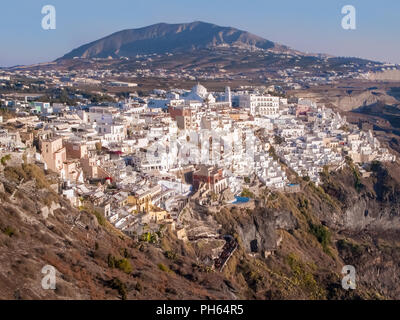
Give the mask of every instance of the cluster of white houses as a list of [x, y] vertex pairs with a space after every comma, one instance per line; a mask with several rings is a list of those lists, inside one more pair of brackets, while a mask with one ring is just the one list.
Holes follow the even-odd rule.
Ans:
[[85, 201], [90, 201], [116, 227], [130, 235], [138, 235], [154, 224], [179, 222], [179, 214], [186, 205], [191, 194], [199, 189], [206, 190], [209, 196], [218, 195], [229, 189], [231, 196], [240, 194], [250, 177], [257, 177], [261, 183], [271, 189], [283, 190], [290, 183], [284, 169], [271, 152], [271, 146], [283, 162], [301, 176], [308, 176], [314, 183], [319, 183], [319, 173], [324, 166], [342, 166], [346, 155], [350, 156], [356, 163], [369, 162], [373, 160], [394, 161], [394, 156], [381, 146], [371, 132], [360, 131], [347, 123], [345, 118], [329, 109], [306, 100], [291, 103], [285, 98], [254, 92], [232, 92], [228, 86], [222, 93], [209, 93], [206, 88], [199, 84], [189, 91], [179, 90], [159, 93], [159, 98], [132, 97], [112, 106], [62, 107], [45, 104], [29, 104], [28, 111], [31, 115], [8, 120], [7, 125], [18, 124], [18, 131], [10, 132], [7, 128], [0, 131], [1, 154], [20, 152], [33, 146], [36, 138], [38, 151], [35, 159], [44, 163], [47, 168], [58, 173], [64, 182], [61, 192], [77, 207], [85, 205]]

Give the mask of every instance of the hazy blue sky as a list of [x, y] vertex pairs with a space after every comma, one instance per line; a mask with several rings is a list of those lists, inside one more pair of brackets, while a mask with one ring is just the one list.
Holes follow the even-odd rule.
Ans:
[[[96, 40], [109, 34], [124, 29], [141, 27], [159, 22], [178, 23], [182, 22], [203, 21], [242, 29], [302, 51], [326, 53], [343, 56], [355, 56], [396, 63], [400, 63], [400, 0], [372, 0], [237, 0], [101, 0], [18, 0], [8, 1], [1, 0], [0, 5], [0, 66], [9, 66], [19, 64], [27, 64], [50, 61], [85, 43]], [[344, 30], [341, 26], [341, 7], [349, 4], [355, 6], [357, 13], [357, 30]], [[42, 16], [41, 8], [48, 4], [55, 5], [57, 22], [56, 30], [42, 30], [41, 25]]]

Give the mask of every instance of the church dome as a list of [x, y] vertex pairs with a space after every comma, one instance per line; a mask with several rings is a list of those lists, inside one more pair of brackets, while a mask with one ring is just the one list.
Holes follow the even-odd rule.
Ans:
[[203, 86], [200, 84], [198, 84], [192, 88], [192, 93], [196, 94], [201, 97], [206, 97], [207, 93], [207, 89]]

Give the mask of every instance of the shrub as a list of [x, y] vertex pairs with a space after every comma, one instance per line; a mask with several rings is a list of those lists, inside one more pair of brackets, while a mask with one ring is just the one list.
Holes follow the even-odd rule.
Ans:
[[121, 259], [116, 261], [116, 267], [122, 271], [128, 274], [130, 274], [132, 271], [133, 270], [131, 264], [129, 260], [125, 258], [123, 258]]
[[108, 265], [110, 268], [114, 268], [115, 266], [116, 259], [115, 258], [113, 255], [109, 254], [107, 258]]
[[168, 267], [161, 263], [159, 263], [158, 266], [159, 269], [165, 272], [170, 272], [170, 269]]
[[23, 164], [20, 166], [7, 166], [4, 171], [4, 174], [7, 179], [17, 182], [20, 182], [23, 178], [25, 182], [31, 180], [35, 180], [36, 184], [39, 189], [48, 188], [46, 189], [51, 190], [50, 186], [50, 182], [48, 181], [44, 172], [41, 168], [33, 164]]
[[292, 253], [287, 256], [287, 262], [291, 269], [292, 275], [290, 279], [292, 283], [300, 287], [304, 290], [308, 292], [309, 298], [314, 299], [321, 299], [324, 295], [324, 289], [320, 288], [316, 280], [313, 275], [309, 270], [310, 269], [310, 265], [304, 263], [294, 254]]
[[176, 253], [171, 251], [166, 251], [164, 254], [166, 258], [170, 259], [171, 260], [175, 260], [177, 257]]
[[113, 279], [111, 282], [111, 286], [114, 290], [115, 288], [121, 296], [122, 301], [127, 299], [127, 288], [125, 284], [118, 278], [113, 278]]
[[26, 174], [22, 168], [21, 167], [7, 166], [4, 170], [4, 174], [7, 179], [12, 181], [17, 182], [21, 181], [22, 179], [26, 180], [28, 178]]
[[140, 241], [151, 243], [156, 243], [158, 239], [158, 237], [156, 233], [148, 232], [146, 232], [142, 234], [140, 238]]
[[249, 190], [246, 188], [244, 188], [241, 194], [241, 198], [242, 197], [254, 198], [254, 194]]
[[354, 187], [358, 193], [359, 192], [360, 192], [364, 186], [361, 181], [361, 176], [358, 170], [354, 167], [351, 169], [353, 170], [354, 180]]
[[5, 163], [11, 159], [11, 156], [12, 155], [8, 154], [4, 156], [0, 159], [1, 164], [4, 166], [7, 164]]
[[106, 220], [104, 216], [99, 212], [95, 210], [94, 209], [93, 213], [96, 217], [98, 222], [101, 226], [105, 226], [106, 224]]
[[330, 237], [331, 237], [330, 232], [325, 226], [321, 225], [316, 225], [310, 222], [309, 225], [310, 229], [310, 233], [315, 236], [322, 246], [324, 251], [327, 252], [329, 251]]
[[50, 184], [48, 180], [46, 178], [45, 174], [43, 170], [37, 166], [33, 164], [22, 164], [22, 167], [24, 171], [30, 179], [35, 179], [36, 181], [37, 186], [39, 189], [44, 188], [50, 189]]
[[275, 148], [272, 146], [271, 145], [268, 151], [269, 155], [276, 161], [280, 158], [277, 156]]
[[142, 286], [139, 281], [138, 281], [135, 286], [135, 289], [140, 292], [141, 290], [142, 292]]
[[3, 233], [9, 236], [10, 237], [14, 236], [16, 233], [16, 232], [12, 227], [8, 226], [4, 229]]
[[345, 239], [341, 239], [337, 241], [337, 246], [340, 251], [344, 251], [346, 250], [350, 251], [352, 255], [360, 255], [362, 252], [362, 248], [361, 246], [357, 244], [352, 242]]
[[111, 268], [117, 268], [126, 273], [129, 274], [131, 273], [133, 269], [131, 264], [129, 260], [125, 258], [119, 259], [115, 258], [113, 255], [109, 254], [107, 258], [108, 266]]
[[80, 208], [78, 209], [82, 211], [87, 211], [87, 212], [92, 214], [96, 217], [99, 224], [100, 225], [104, 227], [106, 226], [106, 219], [103, 215], [103, 214], [96, 210], [91, 207], [84, 206], [78, 207]]

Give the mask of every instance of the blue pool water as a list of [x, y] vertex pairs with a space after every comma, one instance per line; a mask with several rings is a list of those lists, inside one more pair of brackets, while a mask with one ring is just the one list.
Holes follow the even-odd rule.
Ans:
[[243, 197], [235, 196], [236, 200], [236, 201], [233, 202], [233, 204], [242, 203], [246, 203], [250, 200], [249, 199], [248, 197]]

